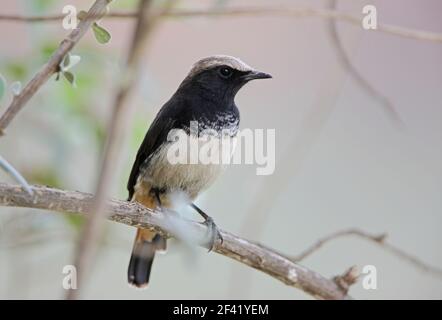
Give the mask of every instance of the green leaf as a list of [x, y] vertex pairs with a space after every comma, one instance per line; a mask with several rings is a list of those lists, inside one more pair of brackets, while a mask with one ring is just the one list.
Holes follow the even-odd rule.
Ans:
[[75, 86], [75, 77], [73, 73], [66, 71], [67, 72], [63, 72], [63, 74], [66, 79], [71, 85]]
[[92, 28], [93, 28], [94, 33], [97, 40], [100, 44], [105, 44], [109, 42], [111, 38], [111, 36], [109, 32], [107, 30], [100, 26], [96, 23], [94, 23]]
[[0, 101], [4, 95], [6, 88], [6, 82], [2, 75], [0, 75]]

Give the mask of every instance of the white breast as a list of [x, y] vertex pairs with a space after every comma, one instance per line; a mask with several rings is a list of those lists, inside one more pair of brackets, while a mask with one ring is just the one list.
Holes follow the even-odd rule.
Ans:
[[[186, 160], [178, 163], [175, 161], [170, 162], [170, 150], [177, 150], [177, 142], [165, 144], [155, 153], [149, 161], [148, 166], [140, 176], [140, 178], [148, 182], [154, 187], [161, 189], [165, 189], [169, 191], [178, 190], [184, 191], [191, 199], [195, 198], [199, 193], [211, 185], [223, 170], [225, 166], [221, 154], [227, 151], [221, 151], [222, 145], [220, 139], [212, 137], [210, 146], [207, 145], [208, 141], [206, 137], [193, 138], [187, 137], [188, 150]], [[213, 163], [213, 161], [207, 161], [204, 154], [205, 150], [210, 156], [209, 160], [217, 158], [219, 159], [218, 163]], [[197, 155], [193, 152], [189, 152], [196, 150], [190, 148], [190, 143], [196, 143], [199, 151]], [[233, 141], [230, 142], [232, 147], [229, 154], [223, 156], [229, 158], [233, 153], [233, 149], [235, 145]], [[191, 155], [194, 157], [192, 162]]]

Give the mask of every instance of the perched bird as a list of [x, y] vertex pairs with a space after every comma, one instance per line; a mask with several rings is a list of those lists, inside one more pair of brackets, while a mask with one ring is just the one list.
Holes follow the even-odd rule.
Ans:
[[[205, 223], [212, 232], [214, 242], [219, 234], [213, 220], [193, 203], [194, 199], [215, 180], [220, 171], [220, 165], [208, 164], [171, 164], [167, 157], [167, 149], [173, 142], [168, 140], [168, 135], [171, 130], [182, 129], [189, 136], [194, 135], [189, 128], [189, 124], [193, 121], [197, 121], [200, 130], [212, 129], [218, 133], [225, 129], [232, 138], [236, 135], [239, 127], [240, 117], [239, 111], [234, 101], [235, 96], [241, 87], [251, 80], [271, 78], [269, 74], [257, 71], [238, 59], [230, 56], [220, 55], [215, 55], [200, 60], [194, 64], [189, 73], [169, 101], [165, 103], [152, 123], [138, 151], [128, 182], [129, 200], [138, 202], [148, 208], [167, 208], [171, 206], [171, 194], [178, 190], [186, 195], [190, 205], [195, 210], [205, 219]], [[130, 284], [140, 288], [145, 287], [148, 283], [155, 252], [166, 250], [166, 239], [160, 235], [148, 230], [138, 229], [135, 240], [128, 270], [128, 280]]]

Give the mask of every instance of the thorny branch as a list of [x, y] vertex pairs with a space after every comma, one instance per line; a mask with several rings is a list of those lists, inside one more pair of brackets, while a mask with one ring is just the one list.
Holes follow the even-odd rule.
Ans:
[[[261, 245], [221, 230], [223, 242], [216, 241], [213, 251], [261, 271], [286, 284], [297, 288], [314, 297], [322, 299], [350, 299], [342, 285], [290, 260], [277, 252]], [[74, 214], [89, 214], [93, 201], [93, 195], [75, 191], [68, 191], [39, 186], [32, 186], [34, 193], [32, 197], [20, 186], [0, 184], [0, 206], [35, 208]], [[129, 202], [112, 199], [107, 204], [108, 219], [113, 221], [140, 228], [152, 229], [165, 236], [175, 235], [175, 230], [173, 226], [179, 223], [190, 233], [197, 244], [204, 247], [208, 246], [206, 237], [207, 233], [206, 227], [199, 223], [183, 219], [162, 211], [153, 211], [133, 202]], [[338, 276], [339, 280], [345, 276]]]

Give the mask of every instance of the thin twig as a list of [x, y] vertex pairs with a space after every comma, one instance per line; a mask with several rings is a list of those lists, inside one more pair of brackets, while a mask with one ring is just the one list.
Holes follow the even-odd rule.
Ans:
[[9, 174], [19, 183], [25, 188], [27, 192], [32, 196], [33, 192], [31, 188], [25, 178], [21, 175], [19, 171], [14, 168], [8, 161], [1, 156], [0, 157], [0, 167]]
[[[286, 284], [297, 288], [317, 298], [326, 299], [346, 299], [350, 298], [335, 281], [328, 279], [317, 273], [288, 259], [276, 252], [258, 244], [221, 230], [223, 241], [216, 241], [213, 251], [261, 271]], [[30, 197], [22, 187], [4, 184], [0, 184], [0, 206], [36, 208], [73, 214], [89, 214], [93, 203], [94, 195], [75, 191], [68, 191], [39, 186], [33, 186], [34, 196]], [[160, 211], [153, 211], [134, 202], [129, 202], [112, 199], [107, 202], [108, 219], [113, 221], [140, 228], [151, 229], [165, 236], [173, 235], [174, 230], [171, 226], [171, 218], [168, 213]], [[180, 222], [189, 233], [193, 234], [197, 244], [203, 247], [207, 246], [207, 228], [199, 223], [179, 218], [174, 218]]]
[[[293, 6], [285, 7], [279, 6], [277, 7], [254, 7], [232, 8], [226, 8], [213, 10], [185, 9], [173, 10], [169, 12], [163, 12], [157, 13], [157, 15], [174, 18], [214, 17], [212, 16], [224, 17], [247, 16], [280, 16], [297, 17], [301, 18], [306, 17], [317, 17], [334, 19], [349, 23], [354, 25], [361, 26], [362, 17], [333, 10], [308, 7], [297, 7]], [[442, 34], [440, 33], [419, 30], [381, 23], [378, 23], [377, 29], [372, 31], [378, 31], [397, 36], [418, 40], [442, 43]], [[6, 15], [4, 14], [0, 16], [0, 21], [23, 22], [54, 22], [64, 19], [63, 15], [34, 16], [12, 15]], [[120, 19], [137, 17], [137, 12], [115, 12], [107, 15], [106, 18], [113, 18]]]
[[96, 0], [92, 7], [90, 9], [86, 18], [79, 23], [78, 28], [73, 30], [61, 43], [59, 47], [51, 57], [48, 62], [31, 80], [24, 88], [19, 95], [15, 96], [14, 97], [10, 105], [0, 119], [0, 135], [2, 135], [9, 124], [18, 113], [34, 95], [50, 78], [58, 69], [66, 54], [71, 51], [89, 29], [97, 16], [99, 16], [106, 12], [106, 7], [111, 0]]
[[[351, 77], [358, 83], [360, 87], [366, 91], [372, 97], [379, 101], [385, 112], [395, 125], [402, 129], [405, 126], [400, 116], [391, 101], [384, 95], [373, 87], [357, 70], [351, 61], [345, 50], [344, 46], [338, 33], [336, 20], [332, 18], [329, 22], [329, 26], [328, 30], [332, 45], [338, 57], [338, 60]], [[329, 9], [335, 11], [337, 7], [337, 0], [330, 0], [329, 5]]]
[[300, 262], [312, 254], [317, 251], [327, 243], [336, 239], [349, 236], [354, 236], [368, 240], [378, 245], [382, 248], [390, 252], [401, 259], [406, 261], [422, 271], [427, 272], [439, 277], [442, 277], [442, 269], [429, 265], [418, 258], [393, 245], [385, 241], [387, 234], [373, 235], [358, 229], [349, 229], [333, 233], [320, 239], [311, 246], [298, 255], [290, 259], [296, 262]]

